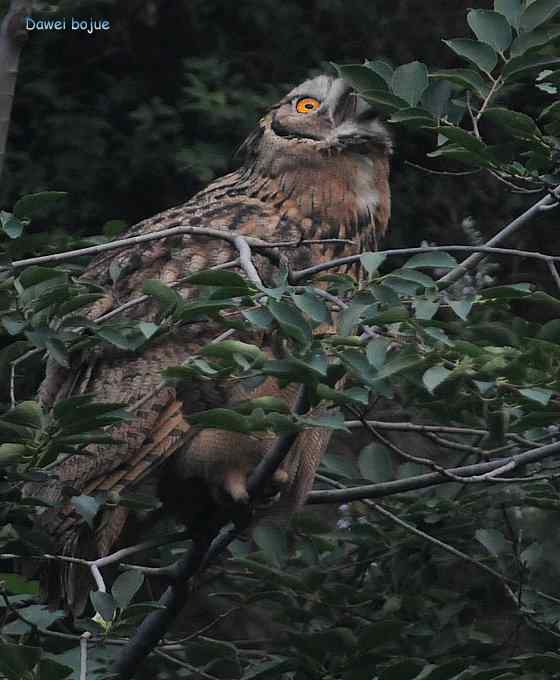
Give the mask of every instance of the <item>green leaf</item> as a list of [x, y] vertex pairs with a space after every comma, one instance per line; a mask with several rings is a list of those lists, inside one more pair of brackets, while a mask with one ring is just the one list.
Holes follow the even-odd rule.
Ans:
[[206, 270], [206, 271], [197, 272], [187, 277], [186, 281], [193, 284], [211, 286], [223, 286], [237, 288], [248, 289], [248, 284], [246, 280], [237, 273], [223, 270], [219, 271]]
[[11, 214], [5, 211], [0, 211], [0, 225], [5, 234], [12, 239], [16, 239], [20, 237], [24, 229], [24, 224]]
[[387, 87], [386, 80], [382, 77], [366, 64], [360, 64], [338, 65], [334, 64], [339, 76], [344, 79], [355, 89], [359, 92], [363, 92], [371, 89], [382, 90]]
[[96, 612], [98, 612], [105, 622], [110, 622], [113, 620], [116, 608], [115, 602], [112, 596], [108, 593], [100, 591], [90, 592], [90, 598]]
[[382, 60], [366, 60], [365, 65], [371, 70], [378, 74], [385, 82], [390, 87], [394, 70], [388, 63]]
[[388, 120], [389, 123], [396, 124], [405, 124], [414, 127], [430, 127], [436, 125], [436, 120], [424, 109], [412, 107], [407, 109], [401, 110], [394, 113]]
[[64, 613], [60, 610], [54, 611], [50, 611], [45, 605], [30, 605], [18, 610], [27, 622], [17, 620], [3, 627], [3, 632], [10, 634], [22, 634], [30, 632], [33, 626], [44, 628], [48, 628], [54, 622], [64, 617]]
[[460, 319], [466, 320], [472, 308], [474, 301], [472, 300], [465, 300], [453, 301], [449, 300], [447, 304], [450, 305], [449, 306]]
[[497, 124], [515, 137], [523, 139], [532, 139], [536, 137], [541, 137], [542, 135], [533, 119], [526, 114], [514, 111], [501, 107], [494, 107], [486, 110], [483, 115]]
[[385, 482], [394, 479], [393, 461], [391, 452], [385, 445], [374, 443], [365, 447], [360, 454], [358, 463], [361, 474], [366, 479], [373, 482]]
[[253, 538], [259, 548], [263, 553], [267, 561], [277, 566], [281, 566], [286, 561], [288, 554], [288, 549], [287, 534], [285, 529], [281, 527], [258, 525], [252, 533]]
[[300, 294], [292, 293], [292, 300], [298, 308], [316, 322], [322, 323], [326, 323], [330, 321], [330, 315], [327, 307], [324, 301], [309, 291], [306, 291]]
[[441, 126], [436, 129], [438, 133], [446, 137], [452, 142], [461, 146], [471, 152], [479, 156], [484, 157], [488, 156], [488, 149], [486, 145], [473, 134], [466, 131], [461, 128], [449, 126]]
[[452, 40], [444, 40], [443, 42], [458, 55], [472, 62], [481, 70], [487, 73], [491, 73], [497, 64], [497, 55], [493, 48], [488, 45], [481, 43], [476, 40], [468, 39], [454, 39]]
[[430, 300], [426, 300], [416, 299], [414, 304], [415, 312], [415, 317], [420, 320], [429, 320], [433, 318], [437, 312], [440, 306], [440, 301], [435, 302]]
[[427, 370], [422, 377], [423, 384], [430, 393], [433, 394], [436, 388], [449, 378], [451, 371], [443, 366], [434, 366]]
[[0, 468], [11, 465], [17, 462], [20, 458], [26, 454], [27, 450], [26, 445], [15, 443], [5, 443], [0, 445]]
[[513, 36], [511, 27], [507, 20], [501, 13], [485, 10], [473, 9], [468, 12], [467, 17], [468, 24], [475, 34], [478, 40], [488, 45], [498, 52], [502, 52], [508, 49], [512, 41]]
[[361, 254], [360, 259], [361, 265], [365, 268], [368, 274], [372, 275], [376, 273], [381, 265], [385, 260], [387, 256], [382, 252], [368, 252]]
[[516, 284], [512, 284], [507, 286], [499, 286], [483, 289], [478, 293], [485, 299], [493, 298], [498, 299], [517, 299], [524, 298], [531, 295], [532, 291], [532, 285], [528, 283], [520, 283]]
[[45, 346], [48, 352], [49, 356], [53, 358], [59, 365], [65, 368], [70, 368], [70, 363], [67, 350], [63, 342], [59, 338], [53, 337], [46, 341]]
[[97, 514], [103, 505], [103, 501], [96, 497], [85, 495], [80, 495], [71, 497], [71, 503], [86, 522], [91, 529], [93, 529], [94, 521]]
[[369, 362], [373, 367], [379, 370], [384, 365], [388, 348], [390, 343], [389, 339], [381, 338], [376, 338], [369, 342], [366, 349], [366, 355]]
[[51, 658], [42, 658], [39, 664], [39, 669], [38, 680], [64, 680], [70, 676], [75, 671], [72, 667], [58, 663], [58, 662]]
[[428, 78], [428, 70], [425, 64], [415, 61], [398, 67], [394, 72], [392, 79], [391, 88], [394, 94], [404, 100], [412, 107], [416, 106], [420, 100], [429, 83]]
[[254, 361], [263, 361], [268, 358], [266, 354], [255, 345], [250, 344], [235, 340], [226, 340], [221, 342], [208, 344], [200, 349], [200, 354], [207, 356], [212, 356], [229, 359], [235, 354], [239, 354]]
[[519, 24], [519, 20], [522, 10], [521, 0], [494, 0], [494, 10], [504, 15], [510, 24], [515, 28], [517, 28]]
[[[421, 99], [422, 110], [426, 109], [431, 113], [431, 117], [435, 117], [438, 121], [448, 113], [449, 101], [454, 89], [451, 82], [447, 80], [434, 78], [430, 75], [430, 82]], [[418, 109], [412, 109], [409, 111], [415, 111]]]
[[18, 574], [10, 573], [0, 573], [0, 580], [3, 581], [8, 592], [14, 595], [38, 595], [40, 591], [39, 581], [29, 580]]
[[160, 327], [156, 323], [141, 321], [137, 323], [139, 329], [146, 339], [149, 339], [157, 333]]
[[360, 473], [358, 469], [355, 465], [352, 459], [347, 456], [329, 453], [323, 457], [321, 463], [328, 471], [346, 479], [360, 479]]
[[259, 328], [264, 329], [268, 329], [270, 326], [274, 318], [266, 308], [257, 308], [255, 309], [243, 310], [242, 315], [253, 325]]
[[119, 609], [126, 609], [132, 601], [137, 592], [142, 586], [144, 582], [144, 575], [138, 571], [127, 571], [119, 575], [115, 581], [111, 589], [111, 593]]
[[188, 415], [189, 422], [194, 425], [199, 425], [207, 428], [228, 430], [243, 433], [249, 433], [251, 429], [248, 418], [240, 414], [233, 410], [221, 408], [216, 408], [197, 414]]
[[143, 290], [144, 294], [154, 297], [162, 306], [165, 311], [168, 311], [183, 303], [183, 299], [179, 293], [157, 279], [146, 279], [143, 284]]
[[474, 90], [481, 98], [485, 98], [489, 92], [489, 86], [486, 80], [476, 71], [472, 69], [449, 69], [447, 70], [441, 70], [430, 73], [430, 78], [437, 80], [441, 80], [448, 81], [464, 89]]
[[362, 98], [383, 113], [392, 113], [398, 110], [409, 108], [409, 103], [404, 99], [386, 91], [387, 90], [370, 90], [366, 93], [362, 93]]
[[476, 539], [495, 557], [508, 551], [508, 544], [502, 532], [495, 529], [478, 529], [475, 534]]
[[542, 70], [551, 66], [556, 66], [560, 64], [560, 57], [555, 56], [531, 55], [524, 55], [524, 56], [512, 58], [504, 67], [503, 72], [503, 77], [507, 81], [533, 74], [534, 70]]
[[55, 205], [62, 199], [67, 196], [67, 192], [46, 191], [27, 195], [18, 200], [13, 208], [14, 216], [18, 218], [31, 218], [42, 217]]
[[526, 398], [532, 401], [535, 401], [539, 403], [544, 406], [546, 406], [554, 394], [552, 390], [541, 388], [529, 388], [525, 389], [520, 389], [519, 393]]
[[560, 26], [556, 25], [555, 26], [543, 27], [532, 31], [519, 34], [513, 42], [511, 46], [510, 53], [512, 57], [517, 57], [521, 56], [528, 51], [549, 43], [556, 39], [560, 34]]
[[307, 345], [312, 341], [312, 332], [309, 325], [301, 313], [294, 307], [282, 302], [271, 302], [267, 305], [269, 310], [279, 324], [286, 335], [293, 338], [302, 344]]
[[405, 350], [400, 350], [397, 356], [388, 361], [378, 373], [375, 378], [382, 380], [402, 372], [408, 371], [421, 365], [425, 360], [414, 353], [409, 353]]
[[296, 418], [298, 423], [310, 427], [325, 428], [345, 432], [349, 433], [349, 431], [345, 424], [345, 420], [342, 413], [329, 410], [328, 414], [312, 417], [301, 417], [299, 416]]
[[2, 674], [9, 680], [21, 680], [28, 677], [28, 674], [40, 660], [43, 650], [39, 647], [33, 647], [21, 645], [13, 645], [0, 642], [0, 674]]
[[560, 11], [560, 6], [557, 0], [535, 0], [522, 12], [519, 22], [520, 28], [525, 31], [530, 31], [543, 23]]
[[412, 257], [405, 263], [404, 267], [408, 269], [417, 268], [431, 268], [452, 269], [456, 267], [458, 263], [456, 259], [445, 251], [436, 251], [434, 252], [421, 253]]

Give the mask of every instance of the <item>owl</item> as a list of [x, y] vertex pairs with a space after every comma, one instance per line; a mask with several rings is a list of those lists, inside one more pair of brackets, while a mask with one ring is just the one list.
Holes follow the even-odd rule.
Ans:
[[[100, 511], [93, 529], [83, 522], [67, 499], [66, 490], [89, 496], [105, 491], [114, 497], [148, 488], [160, 494], [165, 505], [186, 518], [203, 494], [214, 502], [246, 502], [248, 475], [273, 443], [270, 437], [255, 437], [222, 430], [190, 427], [188, 414], [258, 396], [279, 395], [293, 406], [298, 386], [291, 385], [281, 390], [271, 378], [255, 388], [244, 384], [190, 383], [187, 389], [161, 384], [161, 369], [180, 365], [223, 331], [219, 326], [201, 322], [179, 327], [137, 354], [107, 346], [76, 358], [69, 370], [49, 361], [39, 397], [45, 408], [51, 409], [59, 400], [83, 394], [94, 394], [97, 401], [126, 403], [134, 418], [113, 428], [115, 445], [89, 445], [89, 455], [72, 455], [54, 466], [55, 477], [46, 484], [28, 487], [27, 493], [56, 506], [45, 510], [37, 522], [51, 537], [57, 554], [92, 559], [109, 553], [124, 544], [137, 542], [137, 525], [128, 507], [117, 504]], [[123, 237], [146, 234], [179, 225], [231, 231], [273, 242], [295, 242], [324, 239], [346, 239], [346, 243], [301, 245], [282, 252], [292, 267], [300, 268], [364, 250], [373, 250], [386, 229], [390, 211], [389, 162], [392, 147], [390, 137], [374, 110], [342, 79], [323, 75], [303, 82], [268, 110], [241, 147], [243, 161], [239, 169], [216, 180], [185, 203], [165, 211], [132, 227]], [[113, 250], [95, 257], [81, 277], [102, 286], [105, 294], [87, 311], [93, 321], [113, 312], [123, 318], [158, 320], [158, 305], [150, 299], [135, 305], [126, 305], [142, 294], [144, 281], [152, 278], [171, 285], [186, 299], [194, 295], [192, 286], [180, 285], [186, 275], [230, 262], [239, 255], [229, 242], [194, 234], [171, 237]], [[301, 431], [275, 480], [290, 511], [301, 506], [312, 484], [316, 468], [329, 439], [329, 430], [317, 428]], [[88, 570], [77, 564], [51, 563], [43, 580], [51, 604], [78, 614], [84, 610], [90, 586]], [[255, 253], [254, 262], [264, 282], [271, 281], [273, 266], [268, 258]], [[273, 357], [273, 341], [265, 332], [260, 344]]]

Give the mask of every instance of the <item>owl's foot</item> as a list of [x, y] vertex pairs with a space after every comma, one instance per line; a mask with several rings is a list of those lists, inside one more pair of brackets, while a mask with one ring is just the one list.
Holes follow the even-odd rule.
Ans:
[[[223, 481], [223, 489], [232, 500], [237, 503], [248, 503], [250, 499], [247, 487], [248, 475], [247, 471], [238, 469], [231, 469], [226, 472]], [[277, 469], [274, 474], [264, 496], [264, 501], [267, 505], [275, 501], [289, 480], [288, 473], [282, 469]]]

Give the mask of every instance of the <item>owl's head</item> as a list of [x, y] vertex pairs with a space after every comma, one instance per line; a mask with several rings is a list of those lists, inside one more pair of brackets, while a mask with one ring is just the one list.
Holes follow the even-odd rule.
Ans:
[[292, 90], [265, 114], [242, 147], [246, 155], [245, 171], [273, 182], [279, 190], [297, 206], [300, 216], [313, 219], [317, 234], [356, 236], [366, 242], [385, 232], [390, 210], [389, 160], [392, 150], [391, 138], [374, 109], [355, 93], [349, 83], [342, 79], [323, 75], [306, 81]]
[[244, 146], [248, 152], [262, 151], [271, 146], [277, 154], [283, 149], [297, 155], [320, 156], [339, 154], [355, 154], [381, 156], [390, 156], [392, 145], [388, 131], [380, 121], [377, 112], [363, 99], [355, 93], [349, 83], [342, 79], [323, 75], [304, 82], [293, 89], [260, 120], [257, 130], [249, 137]]

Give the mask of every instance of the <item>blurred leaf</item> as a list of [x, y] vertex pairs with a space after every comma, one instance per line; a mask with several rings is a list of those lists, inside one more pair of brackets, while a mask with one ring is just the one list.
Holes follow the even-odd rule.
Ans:
[[47, 658], [43, 657], [39, 664], [39, 669], [38, 680], [63, 680], [73, 674], [74, 670], [72, 667], [58, 663], [58, 662], [51, 658]]
[[502, 532], [495, 529], [478, 529], [475, 534], [476, 539], [495, 557], [497, 557], [501, 554], [505, 553], [509, 548], [508, 544]]
[[277, 566], [282, 565], [286, 561], [288, 554], [288, 547], [287, 534], [285, 529], [281, 527], [258, 525], [253, 532], [253, 537], [257, 545], [269, 562]]
[[20, 594], [35, 595], [39, 595], [39, 581], [29, 580], [19, 574], [9, 573], [0, 573], [0, 580], [5, 583], [5, 587], [9, 593], [16, 595]]
[[446, 380], [447, 380], [451, 373], [450, 370], [442, 366], [434, 366], [427, 370], [424, 374], [422, 378], [423, 383], [428, 391], [433, 394], [436, 388]]
[[360, 261], [362, 265], [370, 275], [375, 274], [381, 265], [385, 260], [387, 256], [381, 252], [367, 252], [360, 255]]
[[436, 301], [416, 299], [414, 303], [415, 315], [417, 319], [422, 320], [429, 320], [433, 318], [437, 312], [440, 306], [440, 302]]
[[125, 609], [129, 606], [137, 592], [142, 586], [144, 582], [144, 575], [138, 571], [127, 571], [119, 575], [115, 581], [111, 589], [111, 593], [118, 608]]
[[[436, 125], [436, 120], [426, 110], [419, 108], [409, 108], [395, 112], [388, 120], [389, 123], [395, 123], [393, 124], [403, 123], [407, 125], [416, 127], [420, 126], [421, 127], [425, 126], [430, 127]], [[440, 113], [444, 111], [442, 107]]]
[[393, 463], [391, 452], [387, 447], [381, 444], [374, 443], [365, 447], [360, 453], [358, 464], [361, 473], [364, 478], [375, 483], [389, 481], [394, 478]]
[[352, 460], [346, 456], [339, 455], [332, 453], [327, 453], [322, 459], [321, 464], [325, 466], [328, 471], [347, 479], [360, 479], [360, 472]]
[[244, 289], [249, 289], [249, 284], [242, 276], [237, 273], [223, 270], [219, 271], [206, 270], [189, 275], [186, 279], [186, 281], [193, 284], [209, 286], [223, 286]]
[[487, 44], [498, 52], [502, 52], [508, 49], [512, 41], [512, 31], [510, 25], [507, 20], [501, 13], [485, 10], [473, 9], [468, 12], [467, 17], [467, 21], [479, 41]]
[[27, 452], [27, 448], [24, 444], [12, 443], [0, 444], [0, 468], [15, 464]]
[[544, 406], [546, 406], [554, 394], [552, 390], [541, 388], [527, 388], [525, 389], [520, 389], [519, 392], [521, 395], [532, 401], [536, 401]]
[[481, 43], [476, 40], [458, 38], [460, 39], [446, 40], [442, 41], [458, 55], [473, 63], [484, 72], [491, 73], [497, 64], [497, 56], [495, 51], [488, 45]]
[[11, 214], [5, 211], [0, 211], [0, 225], [5, 234], [12, 239], [17, 239], [22, 235], [25, 225]]
[[466, 320], [473, 306], [473, 300], [463, 300], [455, 301], [449, 300], [447, 303], [457, 316], [463, 320]]
[[370, 341], [367, 346], [366, 351], [367, 358], [370, 364], [375, 368], [379, 370], [385, 363], [387, 352], [390, 342], [388, 339], [382, 338], [375, 338]]
[[162, 282], [156, 279], [146, 279], [143, 284], [143, 290], [144, 294], [151, 296], [157, 299], [165, 311], [168, 311], [182, 304], [183, 299], [179, 293]]
[[519, 22], [520, 28], [525, 31], [530, 31], [546, 21], [560, 11], [560, 6], [556, 0], [535, 0], [522, 12]]
[[67, 196], [67, 192], [46, 191], [24, 196], [16, 202], [13, 211], [15, 217], [20, 218], [33, 218], [42, 217], [47, 213], [60, 201]]
[[78, 496], [73, 496], [70, 501], [75, 508], [91, 529], [93, 529], [95, 517], [103, 505], [103, 502], [100, 498], [86, 495], [80, 495]]
[[298, 308], [316, 322], [323, 323], [327, 323], [330, 319], [330, 315], [324, 301], [314, 294], [306, 290], [305, 292], [292, 294], [292, 299]]
[[39, 661], [42, 654], [41, 648], [21, 645], [11, 645], [0, 641], [0, 672], [9, 680], [21, 680], [28, 677], [30, 672]]
[[[447, 80], [433, 78], [433, 74], [430, 74], [430, 82], [421, 99], [421, 105], [426, 109], [438, 120], [446, 115], [450, 98], [454, 89], [451, 83]], [[418, 109], [413, 109], [410, 111], [415, 111]], [[396, 113], [393, 118], [398, 115]]]
[[283, 302], [271, 302], [267, 305], [269, 310], [281, 327], [285, 334], [305, 345], [310, 343], [312, 339], [312, 332], [310, 327], [306, 320], [296, 308]]
[[421, 253], [413, 256], [405, 263], [404, 267], [408, 269], [417, 268], [431, 268], [452, 269], [456, 267], [458, 263], [456, 259], [445, 251], [435, 251], [433, 252]]
[[393, 74], [391, 86], [393, 93], [408, 103], [412, 107], [417, 105], [428, 86], [428, 71], [426, 65], [420, 62], [415, 61], [396, 68]]
[[104, 621], [111, 622], [114, 616], [116, 607], [114, 599], [109, 593], [100, 591], [90, 592], [90, 598], [96, 612], [101, 616]]

